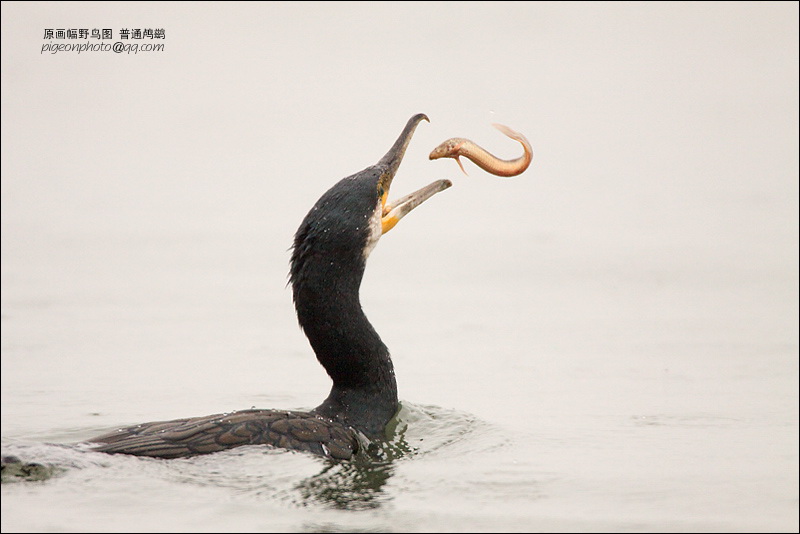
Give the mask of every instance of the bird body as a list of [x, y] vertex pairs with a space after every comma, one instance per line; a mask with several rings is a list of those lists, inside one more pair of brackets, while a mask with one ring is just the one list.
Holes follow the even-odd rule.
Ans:
[[206, 454], [244, 445], [269, 444], [282, 448], [298, 450], [338, 459], [349, 459], [359, 448], [359, 434], [353, 429], [309, 412], [251, 409], [207, 416], [146, 423], [119, 429], [88, 441], [101, 444], [94, 449], [104, 452], [156, 457], [168, 459]]
[[336, 459], [349, 459], [361, 449], [368, 440], [383, 439], [386, 426], [399, 408], [396, 381], [390, 353], [360, 307], [359, 291], [368, 256], [382, 234], [394, 227], [401, 218], [430, 197], [452, 185], [448, 180], [439, 180], [392, 203], [387, 203], [388, 191], [416, 127], [427, 116], [419, 114], [411, 118], [390, 150], [378, 163], [341, 180], [324, 193], [303, 220], [294, 237], [290, 266], [290, 280], [298, 320], [318, 359], [333, 381], [329, 395], [320, 405], [309, 412], [253, 409], [193, 418], [148, 423], [127, 427], [87, 440], [96, 451], [164, 458], [185, 457], [216, 452], [238, 446], [260, 444], [308, 452]]

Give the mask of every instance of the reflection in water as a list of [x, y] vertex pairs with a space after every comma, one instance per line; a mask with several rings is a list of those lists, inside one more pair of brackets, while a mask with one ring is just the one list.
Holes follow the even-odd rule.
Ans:
[[377, 508], [387, 499], [382, 489], [395, 472], [394, 462], [415, 452], [404, 438], [408, 425], [402, 419], [403, 409], [392, 419], [387, 427], [387, 441], [372, 441], [350, 461], [325, 460], [326, 464], [320, 473], [300, 482], [295, 489], [299, 491], [302, 505], [321, 503], [337, 509], [358, 510]]
[[301, 503], [305, 505], [317, 503], [325, 504], [337, 509], [358, 510], [377, 508], [382, 504], [383, 487], [393, 474], [395, 468], [391, 462], [385, 463], [336, 462], [327, 460], [328, 464], [320, 473], [301, 482], [296, 488], [300, 493]]

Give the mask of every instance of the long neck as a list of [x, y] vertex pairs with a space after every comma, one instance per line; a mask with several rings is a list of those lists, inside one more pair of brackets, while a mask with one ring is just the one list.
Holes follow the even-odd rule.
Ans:
[[359, 290], [365, 262], [342, 264], [319, 258], [308, 258], [303, 270], [305, 274], [293, 283], [294, 300], [299, 322], [308, 338], [317, 357], [333, 381], [333, 386], [328, 397], [315, 411], [320, 414], [357, 428], [370, 437], [382, 436], [384, 427], [398, 409], [396, 382], [392, 362], [387, 348], [362, 311], [359, 296]]

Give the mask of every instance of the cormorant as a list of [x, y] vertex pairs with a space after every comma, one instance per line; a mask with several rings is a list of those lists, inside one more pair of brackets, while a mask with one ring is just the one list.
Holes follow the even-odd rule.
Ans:
[[336, 459], [349, 459], [370, 440], [384, 438], [385, 427], [399, 408], [396, 382], [390, 353], [361, 309], [359, 290], [368, 256], [382, 234], [388, 231], [406, 214], [433, 195], [451, 186], [449, 180], [439, 180], [391, 204], [386, 203], [389, 188], [416, 127], [427, 116], [419, 113], [410, 119], [392, 147], [378, 163], [339, 181], [321, 197], [306, 215], [294, 237], [289, 276], [298, 320], [318, 359], [333, 381], [330, 394], [320, 405], [308, 412], [264, 409], [251, 409], [202, 417], [148, 423], [122, 428], [86, 441], [97, 451], [163, 458], [178, 458], [210, 453], [244, 445], [259, 444], [304, 451]]

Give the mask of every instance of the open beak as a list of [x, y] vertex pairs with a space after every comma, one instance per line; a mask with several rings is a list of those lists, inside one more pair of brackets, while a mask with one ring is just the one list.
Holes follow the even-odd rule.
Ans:
[[377, 165], [383, 168], [379, 182], [379, 187], [382, 192], [381, 199], [383, 207], [381, 221], [383, 235], [391, 229], [407, 214], [435, 194], [452, 186], [452, 182], [448, 180], [438, 180], [410, 194], [390, 203], [387, 202], [389, 188], [417, 126], [423, 120], [430, 122], [426, 114], [417, 114], [409, 120], [395, 143]]
[[407, 214], [426, 200], [435, 194], [444, 190], [452, 186], [452, 181], [443, 179], [434, 182], [391, 203], [384, 203], [383, 212], [381, 220], [382, 228], [382, 234], [386, 233], [391, 229]]

